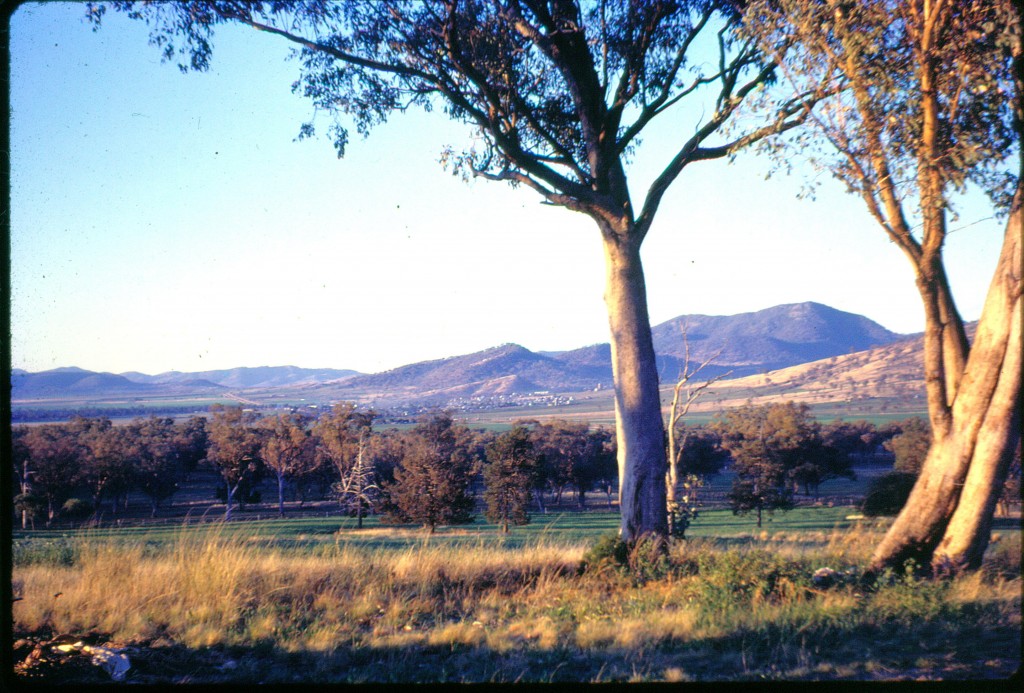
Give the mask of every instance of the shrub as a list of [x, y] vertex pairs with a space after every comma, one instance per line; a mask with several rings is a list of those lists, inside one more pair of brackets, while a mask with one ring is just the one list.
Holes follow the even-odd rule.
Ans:
[[903, 508], [916, 481], [916, 475], [904, 472], [890, 472], [872, 481], [869, 487], [862, 506], [862, 512], [866, 515], [872, 516], [887, 515], [895, 515]]
[[623, 568], [629, 564], [629, 546], [616, 534], [606, 534], [601, 536], [593, 546], [584, 554], [581, 564], [581, 571], [599, 571], [605, 567]]
[[671, 567], [668, 556], [668, 543], [666, 538], [653, 534], [643, 536], [636, 541], [629, 552], [629, 567], [634, 580], [639, 584], [665, 577], [670, 571]]
[[78, 498], [70, 498], [62, 506], [61, 511], [61, 515], [67, 519], [74, 521], [84, 520], [92, 514], [93, 510], [92, 506], [88, 503]]

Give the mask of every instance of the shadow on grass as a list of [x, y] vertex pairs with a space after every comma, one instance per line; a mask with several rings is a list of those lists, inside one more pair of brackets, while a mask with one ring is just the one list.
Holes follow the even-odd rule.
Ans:
[[[975, 681], [1006, 684], [1021, 666], [1021, 630], [1011, 625], [964, 624], [940, 619], [916, 619], [871, 626], [860, 624], [845, 629], [834, 624], [769, 624], [753, 630], [742, 628], [722, 637], [682, 639], [668, 637], [630, 647], [541, 647], [527, 640], [498, 650], [487, 646], [460, 643], [362, 647], [340, 646], [330, 651], [287, 651], [268, 640], [245, 646], [188, 647], [163, 641], [121, 648], [132, 663], [124, 682], [149, 685], [183, 683], [213, 685], [379, 683], [543, 683], [649, 681], [849, 680], [897, 681], [920, 680]], [[65, 684], [109, 684], [109, 675], [84, 659], [54, 654], [48, 661], [18, 673], [14, 683]], [[15, 650], [15, 661], [22, 661], [30, 646], [22, 641], [21, 651]], [[103, 645], [100, 635], [85, 639]]]

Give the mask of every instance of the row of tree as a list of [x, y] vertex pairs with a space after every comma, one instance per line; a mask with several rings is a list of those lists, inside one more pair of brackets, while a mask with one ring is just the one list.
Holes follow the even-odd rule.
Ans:
[[[150, 417], [114, 427], [108, 419], [77, 417], [67, 424], [14, 428], [15, 504], [24, 525], [41, 513], [50, 521], [67, 500], [81, 512], [81, 495], [87, 499], [86, 511], [117, 513], [132, 490], [149, 498], [152, 514], [178, 491], [180, 481], [204, 462], [217, 471], [221, 480], [218, 492], [229, 520], [233, 508], [258, 499], [258, 486], [269, 479], [276, 488], [278, 512], [284, 514], [286, 498], [331, 497], [359, 521], [368, 513], [383, 513], [391, 521], [430, 527], [467, 521], [473, 514], [482, 481], [486, 516], [506, 528], [528, 521], [530, 506], [544, 513], [546, 497], [558, 504], [570, 488], [583, 508], [589, 491], [604, 490], [610, 505], [616, 489], [617, 471], [614, 435], [607, 429], [564, 420], [520, 421], [506, 433], [467, 429], [446, 413], [433, 413], [411, 429], [374, 430], [376, 414], [344, 402], [315, 418], [293, 410], [263, 416], [237, 407], [214, 406], [210, 418], [194, 417], [178, 424], [167, 418]], [[928, 425], [917, 418], [881, 430], [866, 422], [820, 424], [812, 419], [807, 406], [785, 403], [762, 406], [749, 405], [725, 412], [708, 426], [675, 426], [684, 493], [670, 510], [674, 533], [682, 535], [696, 512], [694, 489], [732, 460], [736, 478], [729, 496], [734, 512], [762, 514], [791, 506], [794, 493], [817, 494], [819, 485], [830, 478], [852, 477], [852, 460], [876, 453], [883, 443], [893, 446], [901, 471], [916, 471], [928, 447]]]
[[[148, 497], [153, 514], [178, 491], [180, 481], [203, 462], [217, 471], [222, 482], [216, 494], [225, 502], [225, 517], [230, 519], [233, 508], [259, 498], [257, 487], [267, 478], [276, 483], [278, 512], [283, 514], [287, 493], [303, 501], [316, 493], [332, 497], [360, 521], [367, 512], [383, 512], [394, 522], [416, 522], [428, 527], [464, 521], [472, 515], [480, 473], [487, 488], [483, 496], [489, 509], [496, 506], [494, 519], [514, 524], [523, 520], [527, 500], [544, 512], [546, 494], [560, 504], [565, 490], [574, 489], [578, 505], [584, 506], [587, 493], [599, 487], [607, 493], [610, 502], [617, 473], [613, 437], [608, 430], [570, 421], [522, 422], [505, 435], [473, 430], [454, 422], [448, 413], [436, 413], [409, 430], [374, 430], [375, 413], [342, 402], [316, 419], [293, 410], [262, 416], [238, 407], [214, 406], [209, 419], [197, 416], [179, 424], [168, 418], [137, 419], [124, 426], [113, 426], [109, 419], [76, 417], [69, 423], [13, 428], [16, 509], [24, 527], [39, 514], [51, 522], [65, 503], [80, 513], [83, 501], [94, 514], [107, 509], [116, 516], [132, 490]], [[515, 445], [525, 439], [523, 451]]]

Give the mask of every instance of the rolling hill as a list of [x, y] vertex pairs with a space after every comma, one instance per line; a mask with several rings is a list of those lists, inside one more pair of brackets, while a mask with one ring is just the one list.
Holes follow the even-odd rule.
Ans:
[[316, 384], [336, 380], [358, 374], [358, 371], [333, 369], [309, 369], [292, 366], [264, 367], [240, 367], [231, 369], [184, 373], [176, 371], [171, 371], [156, 375], [150, 375], [134, 372], [120, 374], [131, 380], [144, 383], [181, 385], [193, 382], [205, 382], [224, 388], [263, 388], [305, 384]]
[[[516, 344], [506, 344], [470, 354], [410, 364], [381, 373], [367, 375], [340, 369], [304, 369], [291, 366], [229, 369], [187, 373], [173, 371], [157, 375], [94, 373], [73, 368], [34, 373], [12, 372], [12, 400], [159, 395], [193, 392], [205, 395], [241, 390], [258, 392], [269, 399], [320, 401], [347, 399], [403, 401], [411, 402], [543, 392], [570, 393], [611, 387], [612, 379], [609, 344], [596, 344], [565, 352], [534, 352]], [[731, 372], [731, 376], [749, 376], [892, 344], [901, 338], [865, 317], [839, 311], [817, 303], [799, 303], [731, 316], [680, 315], [652, 329], [663, 383], [673, 382], [680, 372], [685, 354], [683, 329], [689, 342], [691, 365], [715, 356], [702, 378]]]

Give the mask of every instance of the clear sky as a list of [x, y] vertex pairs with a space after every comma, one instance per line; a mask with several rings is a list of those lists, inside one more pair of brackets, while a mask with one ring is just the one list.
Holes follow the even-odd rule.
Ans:
[[[34, 371], [72, 365], [96, 371], [192, 371], [264, 365], [347, 368], [371, 372], [515, 341], [532, 350], [562, 350], [608, 340], [603, 294], [603, 266], [598, 231], [587, 217], [541, 205], [535, 192], [481, 180], [467, 184], [445, 172], [437, 161], [444, 146], [469, 143], [472, 132], [438, 112], [398, 115], [364, 140], [355, 135], [341, 161], [326, 139], [293, 141], [313, 106], [289, 89], [299, 72], [285, 41], [236, 26], [218, 31], [210, 72], [183, 74], [147, 43], [146, 27], [110, 11], [98, 33], [85, 22], [83, 4], [22, 5], [10, 18], [12, 366]], [[855, 199], [825, 179], [815, 202], [795, 198], [805, 174], [764, 178], [770, 163], [749, 153], [733, 162], [701, 162], [685, 170], [666, 198], [643, 252], [653, 324], [684, 314], [726, 315], [808, 300], [864, 315], [899, 333], [920, 331], [924, 320], [908, 264]], [[996, 259], [1002, 227], [979, 197], [965, 205], [947, 247], [949, 271], [964, 318], [977, 319]], [[673, 142], [697, 124], [683, 112], [648, 135], [630, 172], [634, 202], [667, 159]]]

